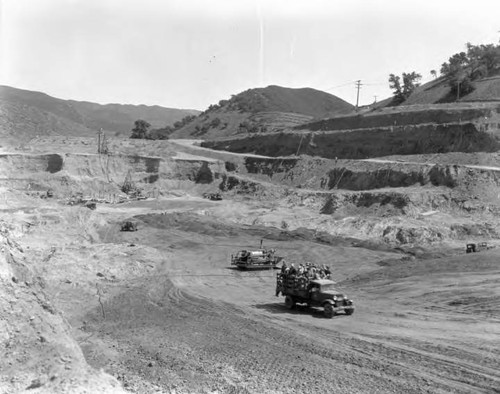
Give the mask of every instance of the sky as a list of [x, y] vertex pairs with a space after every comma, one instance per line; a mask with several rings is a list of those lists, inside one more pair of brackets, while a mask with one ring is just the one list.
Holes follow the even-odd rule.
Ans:
[[309, 87], [326, 91], [355, 105], [356, 99], [355, 81], [360, 80], [359, 104], [363, 105], [389, 97], [388, 75], [414, 71], [421, 73], [423, 82], [431, 80], [430, 70], [439, 71], [441, 64], [452, 55], [465, 49], [465, 43], [479, 44], [498, 43], [500, 38], [500, 0], [160, 0], [0, 0], [0, 84], [30, 90], [40, 91], [59, 98], [105, 103], [124, 103], [204, 110], [210, 105], [247, 89], [275, 85], [296, 88]]

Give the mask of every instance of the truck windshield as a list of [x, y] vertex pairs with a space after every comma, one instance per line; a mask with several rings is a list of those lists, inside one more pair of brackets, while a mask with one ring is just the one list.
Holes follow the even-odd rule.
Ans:
[[324, 292], [336, 292], [336, 290], [334, 286], [334, 284], [325, 284], [321, 286], [321, 291]]

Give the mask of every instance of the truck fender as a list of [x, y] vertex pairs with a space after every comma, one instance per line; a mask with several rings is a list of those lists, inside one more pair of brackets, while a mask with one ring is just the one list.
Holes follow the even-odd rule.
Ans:
[[325, 304], [331, 304], [333, 306], [335, 305], [334, 301], [329, 299], [325, 300], [322, 304], [323, 307]]

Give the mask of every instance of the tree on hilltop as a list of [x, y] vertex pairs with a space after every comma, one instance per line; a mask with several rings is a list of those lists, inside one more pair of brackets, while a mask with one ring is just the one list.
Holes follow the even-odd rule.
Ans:
[[136, 120], [134, 123], [135, 127], [132, 129], [132, 133], [130, 137], [130, 138], [139, 139], [143, 139], [147, 137], [147, 134], [149, 129], [151, 125], [147, 122], [143, 120]]
[[420, 84], [421, 75], [413, 71], [414, 72], [408, 73], [403, 73], [401, 77], [394, 74], [390, 74], [389, 79], [389, 85], [391, 89], [393, 89], [394, 96], [393, 99], [393, 105], [398, 105], [405, 101], [411, 94]]
[[467, 43], [466, 45], [467, 51], [455, 54], [449, 58], [448, 62], [443, 63], [440, 70], [442, 75], [448, 78], [449, 84], [451, 88], [451, 93], [458, 99], [474, 90], [474, 81], [486, 77], [497, 74], [500, 70], [500, 45], [495, 45], [491, 44], [485, 45], [474, 45]]

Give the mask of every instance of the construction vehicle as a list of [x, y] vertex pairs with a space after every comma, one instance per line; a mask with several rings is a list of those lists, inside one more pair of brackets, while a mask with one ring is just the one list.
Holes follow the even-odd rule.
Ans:
[[146, 197], [142, 195], [142, 190], [138, 187], [136, 185], [132, 177], [132, 172], [130, 169], [127, 174], [121, 187], [121, 191], [129, 196], [130, 198], [138, 200], [146, 199]]
[[235, 265], [241, 269], [274, 269], [283, 259], [282, 257], [276, 256], [276, 249], [264, 249], [262, 246], [262, 239], [260, 249], [254, 250], [240, 250], [235, 254], [231, 256], [231, 265]]
[[96, 208], [96, 203], [91, 201], [89, 201], [84, 204], [85, 207], [91, 210], [95, 210]]
[[122, 223], [121, 227], [121, 231], [137, 231], [138, 229], [137, 224], [134, 222], [130, 221], [126, 221]]
[[336, 283], [329, 279], [310, 279], [305, 276], [300, 276], [281, 273], [277, 274], [276, 293], [277, 297], [280, 293], [285, 296], [285, 306], [289, 309], [295, 308], [296, 304], [307, 304], [308, 307], [322, 307], [326, 318], [331, 318], [339, 312], [343, 312], [347, 315], [352, 315], [354, 311], [353, 301], [349, 299], [335, 288]]
[[218, 192], [214, 193], [203, 193], [203, 198], [205, 198], [214, 201], [218, 201], [222, 200], [222, 195]]
[[487, 250], [491, 248], [488, 244], [487, 242], [482, 242], [477, 244], [475, 243], [470, 243], [466, 244], [466, 253], [470, 253], [479, 252], [483, 250]]

